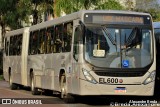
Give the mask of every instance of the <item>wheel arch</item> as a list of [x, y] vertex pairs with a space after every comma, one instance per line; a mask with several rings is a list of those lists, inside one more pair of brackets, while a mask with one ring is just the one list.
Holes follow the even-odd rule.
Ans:
[[61, 79], [62, 75], [66, 74], [65, 73], [65, 70], [64, 69], [60, 69], [59, 76], [59, 86], [61, 82]]
[[9, 67], [8, 70], [8, 81], [9, 81], [11, 74], [11, 67]]
[[30, 68], [29, 73], [30, 78], [31, 80], [31, 76], [33, 75], [33, 68]]

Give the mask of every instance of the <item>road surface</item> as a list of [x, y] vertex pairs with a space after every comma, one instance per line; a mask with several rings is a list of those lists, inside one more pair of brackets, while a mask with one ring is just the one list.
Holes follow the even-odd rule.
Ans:
[[[150, 104], [156, 104], [158, 103], [160, 107], [160, 97], [126, 97], [122, 96], [118, 97], [113, 96], [101, 97], [79, 97], [75, 103], [73, 104], [68, 104], [64, 103], [64, 101], [57, 96], [59, 95], [52, 95], [48, 96], [43, 93], [40, 95], [32, 95], [28, 88], [24, 88], [15, 90], [10, 90], [8, 82], [4, 81], [0, 81], [0, 103], [2, 103], [2, 100], [11, 99], [12, 103], [15, 103], [11, 105], [4, 105], [0, 104], [0, 107], [17, 107], [22, 106], [21, 103], [25, 104], [24, 107], [29, 107], [33, 106], [40, 107], [107, 107], [114, 106], [112, 105], [118, 106], [118, 104], [123, 104], [123, 106], [127, 106], [124, 104], [129, 104], [130, 101], [139, 101], [142, 103], [140, 104], [146, 104], [142, 102], [148, 102], [146, 101], [153, 102]], [[31, 105], [27, 103], [31, 101], [37, 101], [38, 105]], [[17, 101], [21, 100], [21, 102], [19, 102]], [[18, 105], [16, 104], [18, 103]], [[147, 105], [143, 105], [145, 106]]]

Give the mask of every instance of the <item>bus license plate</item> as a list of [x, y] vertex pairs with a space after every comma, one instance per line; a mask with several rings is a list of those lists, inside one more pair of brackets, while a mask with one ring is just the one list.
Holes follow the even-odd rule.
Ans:
[[115, 88], [115, 93], [126, 93], [126, 88], [124, 87], [119, 87]]

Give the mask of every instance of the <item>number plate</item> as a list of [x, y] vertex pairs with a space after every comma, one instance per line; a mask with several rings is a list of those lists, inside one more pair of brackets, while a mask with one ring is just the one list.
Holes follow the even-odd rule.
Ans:
[[102, 84], [113, 84], [122, 83], [124, 81], [122, 79], [114, 78], [99, 78], [99, 83]]
[[126, 93], [127, 91], [125, 87], [118, 87], [117, 88], [116, 87], [114, 91], [116, 92], [114, 93]]

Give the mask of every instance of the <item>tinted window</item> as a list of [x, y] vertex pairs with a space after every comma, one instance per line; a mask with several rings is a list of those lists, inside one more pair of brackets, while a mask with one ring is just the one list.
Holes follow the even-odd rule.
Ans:
[[66, 52], [70, 52], [71, 50], [72, 37], [73, 29], [73, 23], [67, 23], [64, 25], [64, 29], [63, 42], [63, 51]]
[[55, 28], [55, 40], [56, 38], [55, 44], [55, 48], [57, 53], [61, 52], [62, 50], [62, 45], [63, 31], [63, 24], [59, 25], [58, 24]]

